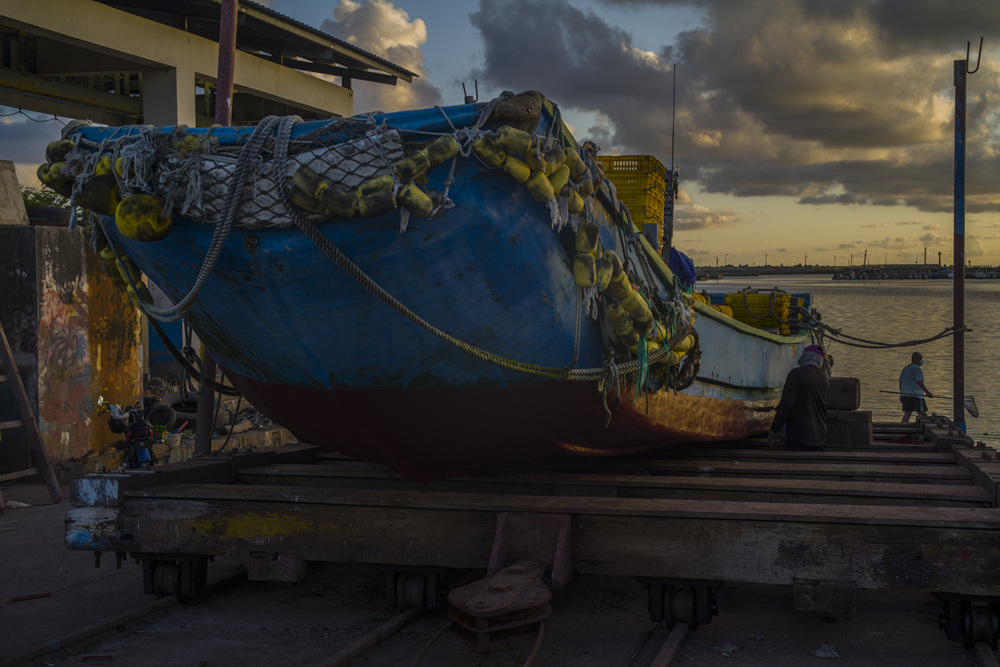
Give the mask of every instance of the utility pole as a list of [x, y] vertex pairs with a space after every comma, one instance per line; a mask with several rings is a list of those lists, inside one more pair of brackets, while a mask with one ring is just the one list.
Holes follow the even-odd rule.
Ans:
[[[216, 92], [215, 123], [224, 126], [231, 125], [232, 115], [233, 92], [235, 73], [235, 57], [239, 4], [239, 0], [221, 0], [220, 11], [217, 88]], [[201, 456], [212, 454], [212, 436], [215, 426], [215, 392], [209, 385], [215, 381], [217, 365], [214, 358], [205, 347], [203, 355], [201, 374], [201, 385], [197, 400], [195, 435], [195, 454]]]
[[976, 68], [968, 70], [971, 43], [967, 43], [967, 59], [954, 61], [955, 109], [954, 209], [953, 330], [953, 401], [954, 421], [962, 433], [966, 432], [964, 401], [964, 316], [965, 305], [964, 296], [965, 270], [965, 168], [966, 122], [966, 91], [967, 75], [976, 72], [980, 67], [983, 39], [981, 38]]
[[671, 248], [673, 244], [672, 236], [675, 205], [679, 179], [674, 164], [676, 100], [676, 72], [677, 66], [675, 62], [672, 66], [672, 112], [671, 135], [671, 149], [670, 172], [667, 176], [668, 185], [667, 190], [667, 197], [664, 208], [664, 219], [661, 228], [661, 249]]

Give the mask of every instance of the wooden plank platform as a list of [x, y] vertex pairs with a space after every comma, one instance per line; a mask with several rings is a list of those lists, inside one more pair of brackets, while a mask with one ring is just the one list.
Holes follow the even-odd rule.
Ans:
[[572, 567], [578, 573], [777, 584], [806, 580], [850, 582], [860, 588], [905, 588], [971, 596], [1000, 597], [1000, 509], [996, 508], [1000, 466], [991, 450], [980, 449], [942, 420], [929, 420], [918, 425], [892, 425], [891, 437], [914, 442], [881, 442], [849, 451], [785, 452], [755, 441], [663, 450], [635, 457], [574, 459], [429, 484], [411, 483], [384, 467], [325, 454], [304, 465], [302, 447], [290, 458], [278, 454], [199, 463], [200, 479], [164, 473], [113, 485], [94, 479], [82, 486], [102, 491], [92, 504], [72, 508], [67, 519], [67, 543], [72, 547], [149, 554], [215, 555], [292, 554], [307, 560], [375, 563], [393, 567], [484, 568], [489, 561], [498, 518], [503, 513], [570, 516]]

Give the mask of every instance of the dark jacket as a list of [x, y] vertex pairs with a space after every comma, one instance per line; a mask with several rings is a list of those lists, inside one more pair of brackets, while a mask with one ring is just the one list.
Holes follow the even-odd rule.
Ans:
[[816, 366], [810, 364], [792, 369], [787, 375], [778, 407], [770, 431], [779, 433], [782, 426], [786, 426], [786, 445], [799, 445], [819, 447], [824, 445], [827, 431], [826, 416], [826, 409], [829, 390], [829, 381], [826, 375]]

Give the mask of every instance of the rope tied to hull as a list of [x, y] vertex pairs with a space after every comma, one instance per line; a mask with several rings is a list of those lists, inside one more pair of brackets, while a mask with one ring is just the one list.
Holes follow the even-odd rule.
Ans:
[[[177, 303], [169, 307], [161, 308], [150, 303], [140, 302], [142, 310], [151, 317], [163, 322], [171, 322], [184, 318], [214, 268], [229, 235], [245, 192], [247, 178], [253, 161], [259, 158], [260, 153], [273, 128], [277, 128], [275, 140], [275, 158], [283, 170], [287, 159], [288, 137], [297, 117], [289, 116], [284, 117], [268, 116], [257, 125], [237, 161], [236, 178], [227, 191], [224, 218], [215, 228], [209, 247], [206, 252], [196, 280], [187, 294]], [[284, 188], [282, 195], [287, 199], [287, 180], [282, 178], [277, 180], [277, 188]], [[117, 253], [117, 249], [111, 244], [112, 249]]]
[[[435, 327], [399, 301], [360, 268], [311, 222], [296, 213], [293, 217], [296, 224], [311, 241], [324, 253], [360, 285], [389, 306], [414, 323], [444, 341], [476, 358], [505, 369], [528, 375], [556, 380], [581, 381], [597, 381], [608, 376], [608, 368], [576, 369], [572, 367], [552, 367], [514, 360], [488, 351], [461, 340]], [[633, 373], [640, 367], [637, 359], [617, 367], [618, 372]], [[649, 355], [648, 363], [655, 363], [671, 352], [665, 348]], [[574, 365], [579, 351], [574, 348]]]

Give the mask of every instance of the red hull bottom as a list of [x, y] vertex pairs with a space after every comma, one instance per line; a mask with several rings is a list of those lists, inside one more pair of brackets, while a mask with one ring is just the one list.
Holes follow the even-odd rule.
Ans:
[[307, 389], [263, 382], [227, 371], [227, 376], [253, 405], [303, 441], [355, 458], [389, 465], [409, 480], [428, 481], [481, 472], [518, 463], [576, 455], [620, 455], [671, 444], [738, 439], [766, 432], [773, 415], [774, 402], [728, 401], [663, 391], [633, 401], [630, 386], [620, 401], [609, 395], [610, 421], [607, 427], [601, 397], [594, 382], [553, 382], [508, 389], [442, 389], [415, 391], [368, 391]]

